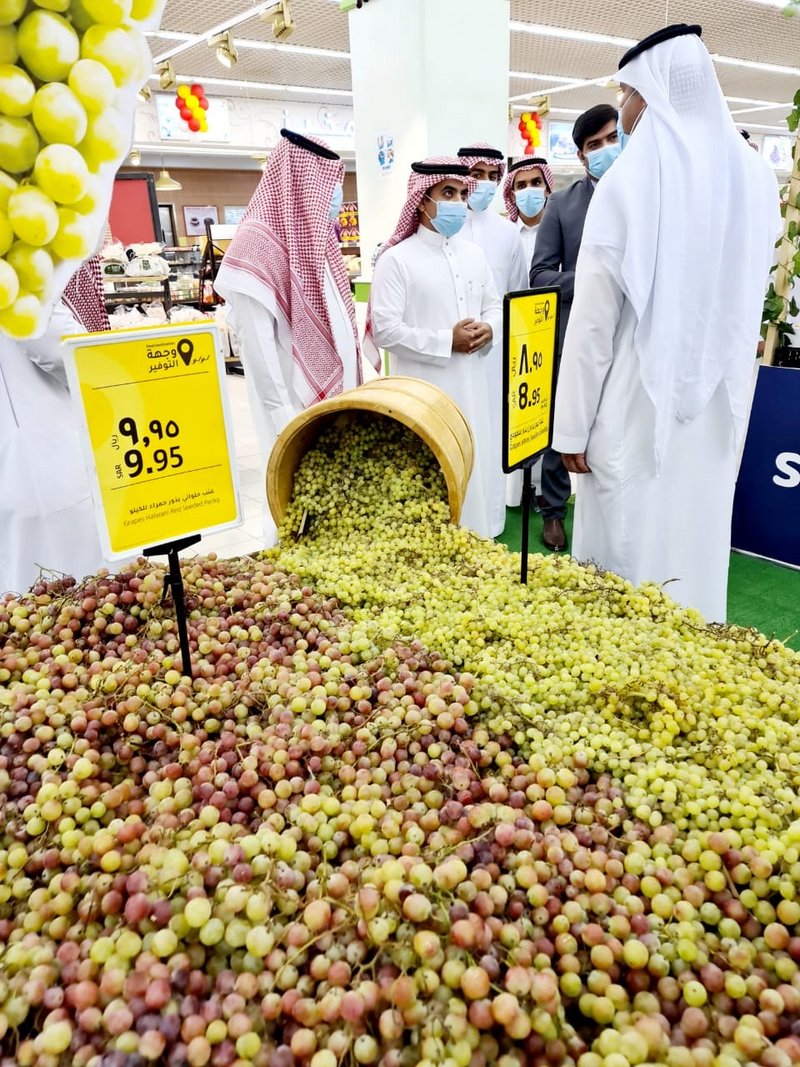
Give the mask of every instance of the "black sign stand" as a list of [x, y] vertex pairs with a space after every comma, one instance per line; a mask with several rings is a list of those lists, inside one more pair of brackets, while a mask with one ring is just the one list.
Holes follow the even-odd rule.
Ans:
[[162, 604], [166, 601], [168, 591], [171, 591], [178, 627], [183, 675], [192, 678], [192, 670], [183, 584], [180, 566], [179, 553], [201, 540], [201, 535], [195, 535], [163, 544], [144, 550], [143, 554], [147, 557], [167, 555], [169, 564], [168, 570], [165, 574]]
[[[503, 402], [503, 444], [502, 469], [506, 473], [521, 469], [523, 473], [521, 559], [521, 584], [527, 584], [528, 568], [530, 514], [533, 502], [532, 469], [538, 459], [547, 449], [541, 450], [512, 465], [509, 458], [510, 390], [510, 370], [509, 353], [511, 302], [518, 298], [541, 297], [545, 299], [544, 319], [549, 317], [551, 299], [555, 306], [553, 333], [554, 343], [557, 349], [560, 325], [561, 301], [559, 289], [536, 288], [505, 294], [504, 301]], [[554, 400], [556, 377], [557, 351], [553, 351], [552, 374], [550, 385], [550, 395]], [[548, 430], [548, 448], [552, 440], [552, 409]]]
[[530, 515], [532, 500], [532, 460], [522, 468], [523, 480], [521, 503], [522, 511], [521, 558], [521, 584], [527, 584], [528, 572], [529, 537]]

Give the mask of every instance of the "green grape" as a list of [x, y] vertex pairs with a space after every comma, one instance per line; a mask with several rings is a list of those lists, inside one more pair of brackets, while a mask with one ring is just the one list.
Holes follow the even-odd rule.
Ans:
[[132, 0], [82, 0], [86, 12], [95, 22], [107, 25], [118, 25], [129, 20], [131, 15]]
[[67, 260], [84, 260], [91, 255], [95, 241], [92, 220], [70, 208], [58, 207], [58, 231], [49, 244], [49, 248], [56, 257]]
[[130, 27], [99, 25], [91, 25], [82, 38], [80, 53], [82, 58], [94, 60], [105, 66], [111, 74], [117, 86], [121, 87], [133, 81], [138, 77], [141, 67], [141, 36], [138, 31]]
[[0, 26], [9, 26], [16, 22], [24, 12], [27, 5], [27, 0], [0, 0]]
[[26, 16], [19, 27], [17, 41], [19, 53], [29, 73], [40, 82], [57, 82], [67, 77], [72, 66], [79, 59], [80, 49], [78, 36], [68, 21], [60, 15], [52, 11], [34, 10]]
[[[22, 340], [36, 335], [43, 325], [44, 308], [37, 296], [20, 289], [16, 299], [10, 306], [0, 311], [0, 330], [12, 338]], [[5, 294], [0, 291], [0, 298]]]
[[21, 186], [9, 195], [7, 207], [9, 220], [14, 231], [21, 240], [36, 247], [41, 247], [50, 243], [57, 234], [59, 223], [58, 213], [53, 200], [40, 190], [32, 186]]
[[34, 124], [43, 140], [50, 144], [64, 144], [70, 146], [78, 146], [87, 134], [87, 114], [79, 99], [69, 87], [60, 83], [52, 83], [44, 86], [38, 90], [34, 98], [32, 111]]
[[46, 249], [30, 246], [18, 240], [9, 250], [6, 255], [6, 259], [15, 271], [23, 288], [37, 295], [46, 294], [49, 290], [53, 275], [53, 261]]
[[7, 116], [23, 117], [31, 113], [35, 91], [35, 87], [33, 82], [23, 69], [11, 64], [0, 65], [0, 111]]
[[117, 113], [113, 108], [109, 108], [99, 114], [90, 118], [86, 135], [79, 147], [91, 171], [95, 172], [105, 164], [121, 160], [127, 151], [128, 137], [122, 127]]
[[34, 178], [40, 188], [58, 204], [74, 204], [86, 195], [90, 179], [88, 168], [83, 158], [77, 150], [64, 144], [50, 144], [39, 153], [34, 168]]
[[113, 77], [105, 65], [92, 59], [81, 59], [73, 67], [69, 74], [68, 83], [70, 88], [90, 115], [98, 114], [105, 109], [113, 105], [116, 92], [116, 88]]
[[8, 174], [23, 174], [32, 168], [39, 150], [40, 142], [33, 124], [26, 118], [7, 117], [0, 115], [0, 168]]

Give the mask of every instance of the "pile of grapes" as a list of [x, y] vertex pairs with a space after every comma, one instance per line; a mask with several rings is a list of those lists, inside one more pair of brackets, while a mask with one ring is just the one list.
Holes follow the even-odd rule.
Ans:
[[355, 419], [331, 426], [302, 464], [278, 548], [253, 559], [184, 561], [194, 676], [182, 676], [171, 604], [162, 604], [163, 571], [146, 562], [81, 582], [43, 579], [28, 595], [0, 601], [0, 1067], [354, 1067], [558, 1067], [733, 1067], [800, 1063], [800, 832], [796, 797], [800, 656], [743, 630], [709, 628], [661, 594], [565, 561], [536, 560], [528, 590], [518, 584], [518, 558], [447, 523], [444, 482], [430, 453], [396, 424]]
[[140, 26], [151, 23], [164, 4], [161, 0], [9, 0], [0, 0], [0, 331], [13, 338], [34, 337], [44, 325], [53, 290], [59, 288], [53, 273], [60, 264], [68, 265], [58, 273], [61, 289], [81, 261], [91, 255], [101, 232], [110, 196], [110, 177], [129, 149], [134, 94], [150, 74], [150, 54]]

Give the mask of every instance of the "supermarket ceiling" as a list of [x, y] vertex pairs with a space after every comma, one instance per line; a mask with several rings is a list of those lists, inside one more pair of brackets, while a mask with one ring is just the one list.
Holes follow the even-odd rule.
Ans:
[[[757, 133], [786, 132], [785, 117], [800, 83], [800, 16], [785, 17], [777, 0], [592, 0], [512, 0], [510, 98], [520, 110], [528, 100], [549, 93], [553, 118], [566, 121], [594, 103], [614, 100], [609, 86], [590, 83], [612, 78], [621, 54], [633, 42], [669, 22], [698, 22], [703, 25], [705, 42], [715, 57], [718, 77], [737, 123]], [[212, 94], [327, 104], [351, 104], [348, 16], [340, 11], [338, 0], [289, 0], [294, 32], [276, 43], [272, 24], [259, 17], [260, 11], [277, 6], [248, 0], [220, 0], [199, 6], [195, 0], [168, 0], [160, 32], [149, 39], [155, 61], [169, 59], [178, 78], [200, 80]], [[230, 25], [238, 61], [233, 67], [224, 66], [217, 57], [215, 34]]]

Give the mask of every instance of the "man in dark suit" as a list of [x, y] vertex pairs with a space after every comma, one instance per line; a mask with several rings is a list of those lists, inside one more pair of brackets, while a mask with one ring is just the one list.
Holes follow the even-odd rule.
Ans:
[[[538, 230], [537, 241], [530, 273], [531, 287], [556, 287], [562, 292], [561, 317], [557, 356], [559, 360], [571, 308], [576, 267], [587, 212], [596, 184], [621, 152], [617, 130], [617, 112], [611, 105], [597, 105], [581, 115], [573, 127], [573, 139], [578, 150], [578, 156], [586, 171], [586, 176], [569, 187], [551, 195]], [[563, 466], [560, 454], [549, 448], [542, 459], [542, 509], [543, 523], [542, 540], [546, 547], [554, 551], [563, 550], [566, 546], [564, 520], [571, 487], [569, 475]]]

